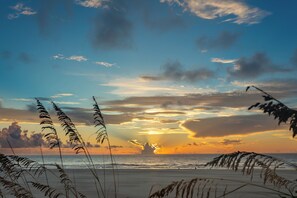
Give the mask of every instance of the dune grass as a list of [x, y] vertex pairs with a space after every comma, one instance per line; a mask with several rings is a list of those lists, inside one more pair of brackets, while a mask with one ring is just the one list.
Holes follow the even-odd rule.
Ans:
[[[55, 164], [50, 167], [46, 166], [44, 160], [41, 147], [42, 165], [28, 158], [15, 155], [8, 155], [0, 154], [0, 197], [9, 197], [13, 196], [23, 198], [27, 198], [36, 197], [35, 192], [37, 191], [47, 197], [52, 198], [67, 197], [65, 198], [76, 197], [83, 198], [87, 196], [80, 192], [76, 184], [75, 177], [70, 177], [64, 167], [63, 158], [62, 145], [60, 139], [60, 135], [66, 135], [73, 149], [76, 154], [82, 153], [85, 157], [87, 161], [88, 170], [92, 176], [96, 196], [105, 198], [110, 197], [118, 198], [118, 193], [116, 177], [115, 159], [112, 154], [111, 146], [104, 119], [95, 97], [93, 97], [93, 115], [94, 125], [97, 129], [96, 134], [96, 141], [100, 144], [107, 143], [109, 151], [110, 160], [112, 167], [114, 191], [112, 195], [108, 194], [105, 182], [105, 173], [103, 168], [103, 175], [99, 175], [93, 162], [93, 159], [84, 140], [70, 117], [55, 103], [51, 103], [65, 134], [61, 134], [56, 130], [54, 123], [50, 114], [40, 100], [36, 98], [37, 108], [39, 115], [41, 128], [48, 143], [50, 149], [57, 148], [60, 159], [60, 164]], [[217, 197], [215, 198], [227, 197], [233, 193], [239, 191], [247, 186], [251, 186], [268, 190], [272, 194], [276, 194], [280, 197], [297, 197], [297, 182], [280, 176], [277, 171], [281, 166], [285, 165], [297, 170], [297, 166], [289, 162], [267, 155], [251, 152], [238, 151], [233, 153], [220, 155], [204, 165], [210, 168], [216, 167], [229, 169], [233, 171], [241, 171], [242, 174], [250, 178], [249, 182], [224, 178], [202, 178], [196, 177], [190, 180], [186, 180], [174, 181], [166, 186], [157, 190], [152, 187], [149, 196], [150, 198], [173, 197], [195, 197], [199, 198], [208, 197]], [[266, 92], [254, 86], [250, 86], [246, 90], [253, 88], [260, 92], [264, 98], [264, 102], [258, 102], [247, 109], [257, 108], [277, 119], [279, 124], [289, 122], [290, 126], [289, 130], [293, 131], [293, 138], [297, 133], [297, 112], [284, 104]], [[55, 177], [62, 188], [56, 188], [57, 183], [48, 179], [49, 175]], [[264, 183], [260, 184], [252, 182], [255, 176], [260, 177]], [[224, 184], [225, 181], [234, 183], [236, 187], [231, 188]]]
[[[5, 197], [8, 195], [24, 198], [30, 197], [34, 197], [34, 190], [40, 191], [46, 197], [54, 198], [63, 197], [69, 198], [72, 197], [78, 197], [82, 198], [87, 197], [77, 190], [77, 187], [65, 170], [63, 160], [62, 144], [59, 137], [61, 136], [56, 129], [51, 116], [49, 112], [38, 98], [36, 98], [36, 104], [39, 115], [41, 128], [44, 133], [44, 137], [48, 143], [50, 149], [57, 148], [60, 159], [60, 164], [55, 164], [50, 168], [44, 165], [44, 159], [41, 148], [41, 153], [43, 164], [40, 164], [28, 158], [15, 155], [8, 155], [0, 154], [0, 197]], [[97, 193], [96, 197], [102, 197], [104, 198], [108, 196], [105, 184], [105, 174], [102, 176], [98, 174], [92, 157], [84, 140], [70, 117], [55, 103], [51, 102], [52, 106], [55, 111], [61, 126], [72, 148], [76, 154], [82, 153], [85, 157], [87, 161], [87, 166], [94, 181], [94, 187]], [[103, 116], [95, 97], [93, 97], [93, 115], [94, 125], [97, 129], [96, 133], [97, 135], [97, 143], [102, 145], [106, 140], [109, 150], [109, 154], [113, 170], [114, 188], [113, 197], [117, 198], [117, 190], [115, 172], [114, 167], [115, 161], [112, 155], [110, 142]], [[48, 179], [49, 173], [57, 179], [63, 187], [63, 191], [58, 190], [55, 186], [56, 182], [51, 183]], [[46, 182], [42, 183], [45, 177]]]
[[[277, 171], [281, 166], [285, 165], [290, 167], [297, 171], [297, 165], [286, 161], [282, 159], [278, 159], [272, 156], [251, 152], [238, 151], [233, 153], [220, 155], [204, 165], [207, 167], [212, 168], [214, 167], [227, 168], [233, 171], [241, 171], [242, 174], [250, 177], [250, 182], [220, 178], [193, 178], [192, 180], [184, 181], [186, 180], [175, 181], [160, 189], [151, 191], [149, 198], [178, 197], [182, 197], [191, 198], [195, 197], [199, 198], [210, 197], [225, 197], [247, 186], [251, 186], [268, 190], [271, 194], [275, 194], [282, 198], [297, 198], [297, 181], [288, 179], [278, 175]], [[261, 94], [264, 100], [250, 106], [248, 110], [255, 108], [257, 108], [264, 113], [274, 117], [274, 119], [278, 120], [278, 125], [289, 122], [290, 125], [289, 130], [293, 132], [293, 138], [297, 133], [297, 111], [290, 108], [267, 92], [255, 86], [248, 86], [245, 91], [247, 91], [253, 88]], [[222, 181], [228, 181], [237, 184], [237, 187], [232, 189], [228, 189], [228, 185], [224, 186]], [[263, 180], [262, 186], [253, 182], [253, 178], [256, 176]], [[258, 168], [260, 172], [255, 173]], [[266, 184], [272, 184], [269, 186]], [[222, 184], [224, 189], [222, 190]]]

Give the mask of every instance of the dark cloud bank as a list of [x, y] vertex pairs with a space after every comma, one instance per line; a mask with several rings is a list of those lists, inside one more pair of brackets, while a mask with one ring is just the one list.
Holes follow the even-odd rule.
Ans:
[[215, 74], [214, 71], [210, 70], [206, 68], [202, 68], [189, 70], [185, 70], [182, 65], [179, 61], [170, 61], [172, 62], [167, 62], [161, 69], [162, 71], [160, 75], [153, 76], [145, 75], [140, 77], [145, 80], [156, 81], [164, 80], [181, 81], [194, 82], [202, 80], [205, 80], [214, 77]]
[[33, 133], [29, 134], [27, 130], [23, 131], [17, 122], [13, 122], [8, 128], [3, 128], [0, 132], [0, 147], [3, 148], [10, 148], [10, 145], [14, 148], [37, 147], [40, 146], [45, 145], [45, 143], [43, 139], [43, 135], [40, 133]]
[[199, 138], [200, 137], [220, 137], [232, 135], [242, 135], [262, 132], [274, 130], [279, 130], [283, 129], [283, 126], [279, 127], [277, 123], [273, 118], [266, 115], [250, 115], [246, 116], [242, 115], [242, 116], [218, 117], [212, 118], [208, 118], [196, 120], [188, 120], [181, 125], [192, 132], [193, 132], [193, 137]]
[[[33, 132], [29, 133], [28, 130], [22, 130], [20, 124], [19, 126], [17, 122], [13, 122], [8, 128], [3, 128], [0, 132], [0, 148], [11, 148], [9, 147], [16, 148], [32, 148], [42, 146], [48, 146], [48, 142], [46, 141], [44, 137], [45, 133], [43, 133], [37, 132], [39, 133]], [[64, 142], [66, 143], [61, 142], [61, 147], [64, 148], [71, 148], [73, 147], [69, 141]], [[100, 145], [96, 144], [91, 144], [90, 142], [86, 142], [87, 146], [91, 148], [92, 147], [100, 147]]]
[[261, 75], [274, 73], [279, 72], [287, 72], [291, 71], [290, 69], [282, 67], [273, 63], [272, 62], [267, 56], [265, 53], [256, 53], [251, 57], [247, 58], [243, 57], [239, 59], [234, 63], [234, 67], [232, 67], [228, 68], [228, 72], [232, 78], [244, 78], [246, 79], [249, 78], [253, 78], [257, 77]]
[[122, 49], [131, 48], [133, 43], [132, 34], [133, 23], [127, 18], [125, 11], [119, 10], [107, 10], [102, 13], [98, 15], [94, 22], [94, 29], [92, 33], [92, 37], [91, 41], [93, 46], [96, 48], [106, 50], [114, 49], [118, 48]]

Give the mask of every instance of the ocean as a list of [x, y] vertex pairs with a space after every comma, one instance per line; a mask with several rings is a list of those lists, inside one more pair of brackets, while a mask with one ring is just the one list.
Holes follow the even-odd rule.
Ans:
[[[219, 154], [188, 154], [186, 155], [151, 155], [147, 156], [143, 155], [114, 155], [115, 163], [115, 167], [118, 169], [197, 169], [204, 168], [202, 165], [210, 161], [215, 157], [219, 156]], [[64, 155], [63, 158], [64, 167], [67, 169], [87, 169], [87, 159], [82, 155]], [[96, 168], [101, 169], [105, 168], [108, 169], [112, 167], [109, 156], [103, 155], [93, 155], [92, 158]], [[267, 154], [276, 157], [297, 165], [297, 154], [289, 153], [291, 154]], [[44, 162], [49, 168], [56, 163], [60, 165], [60, 160], [59, 156], [48, 155], [50, 156], [44, 156]], [[43, 163], [40, 155], [37, 156], [32, 155], [28, 156], [25, 156], [40, 163]], [[285, 169], [289, 169], [289, 167], [283, 166], [279, 168]]]

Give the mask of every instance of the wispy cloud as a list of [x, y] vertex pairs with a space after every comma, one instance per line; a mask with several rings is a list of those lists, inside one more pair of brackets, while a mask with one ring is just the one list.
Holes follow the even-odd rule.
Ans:
[[212, 57], [211, 62], [218, 63], [226, 64], [233, 63], [237, 61], [237, 59], [227, 59], [217, 58], [213, 58]]
[[62, 54], [58, 54], [56, 55], [55, 55], [51, 58], [56, 59], [62, 59], [60, 60], [65, 59], [65, 56]]
[[226, 145], [230, 145], [241, 144], [242, 142], [242, 140], [240, 139], [233, 139], [235, 140], [231, 139], [225, 139], [219, 143], [222, 143], [220, 144]]
[[165, 86], [158, 85], [153, 83], [150, 83], [144, 80], [140, 79], [116, 79], [118, 80], [113, 80], [109, 82], [102, 84], [103, 86], [114, 87], [116, 89], [110, 92], [117, 95], [142, 95], [164, 93], [169, 92], [173, 92], [175, 89]]
[[238, 81], [239, 80], [232, 81], [231, 84], [233, 86], [239, 87], [242, 89], [252, 85], [259, 87], [264, 90], [270, 93], [271, 93], [275, 96], [277, 95], [278, 98], [286, 98], [295, 97], [296, 99], [297, 80], [294, 78], [275, 78], [277, 79], [262, 80], [256, 79], [244, 81], [242, 79]]
[[33, 102], [34, 100], [30, 98], [13, 98], [12, 100], [16, 101], [27, 102]]
[[93, 8], [97, 8], [102, 6], [103, 1], [101, 0], [78, 0], [74, 1], [77, 2], [75, 3], [84, 7]]
[[72, 96], [75, 94], [69, 93], [59, 93], [61, 94], [57, 94], [50, 97], [52, 98], [56, 98], [67, 97]]
[[114, 79], [106, 83], [100, 85], [105, 86], [112, 87], [116, 88], [110, 92], [113, 94], [123, 96], [132, 96], [139, 95], [143, 96], [162, 95], [172, 95], [173, 92], [176, 95], [184, 95], [190, 93], [207, 93], [214, 92], [214, 89], [203, 88], [199, 87], [200, 88], [189, 86], [183, 86], [173, 85], [165, 82], [160, 83], [159, 81], [154, 81], [148, 80], [141, 78], [132, 79], [130, 78], [117, 78], [119, 79]]
[[250, 6], [241, 1], [233, 0], [206, 0], [208, 1], [202, 0], [159, 0], [162, 2], [166, 2], [170, 4], [175, 3], [187, 10], [193, 13], [197, 16], [204, 19], [213, 19], [220, 18], [225, 17], [223, 18], [230, 17], [227, 19], [223, 22], [232, 22], [238, 24], [255, 24], [259, 23], [262, 19], [270, 14], [270, 13], [259, 8]]
[[58, 55], [54, 55], [52, 58], [56, 60], [56, 59], [63, 60], [70, 60], [80, 62], [89, 60], [87, 58], [81, 55], [71, 55], [73, 56], [66, 57], [62, 54], [56, 54]]
[[[63, 55], [64, 54], [57, 54], [51, 57], [56, 60], [68, 60], [80, 62], [89, 61], [89, 59], [84, 56], [80, 55], [73, 55], [68, 57]], [[116, 65], [115, 63], [111, 63], [102, 61], [97, 61], [93, 62], [94, 64], [109, 68], [110, 67], [112, 67]]]
[[55, 101], [56, 104], [69, 105], [79, 105], [80, 103], [79, 102], [65, 101]]
[[65, 59], [70, 60], [81, 62], [82, 61], [87, 61], [88, 59], [83, 56], [79, 56], [73, 55], [75, 56], [71, 56]]
[[95, 64], [106, 67], [111, 67], [115, 65], [114, 63], [102, 62], [99, 61], [95, 62]]
[[19, 15], [34, 15], [38, 13], [31, 8], [27, 6], [26, 6], [22, 3], [17, 3], [16, 5], [11, 7], [11, 9], [15, 11], [15, 13], [12, 13], [8, 15], [8, 19], [13, 20], [11, 19], [15, 19], [17, 18], [21, 16]]

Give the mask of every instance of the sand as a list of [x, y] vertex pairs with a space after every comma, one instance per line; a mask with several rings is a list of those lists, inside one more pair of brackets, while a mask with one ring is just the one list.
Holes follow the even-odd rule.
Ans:
[[[169, 184], [173, 181], [178, 181], [182, 179], [189, 180], [196, 177], [221, 178], [246, 181], [250, 182], [250, 176], [244, 176], [239, 172], [234, 172], [230, 170], [211, 170], [207, 169], [187, 170], [145, 170], [141, 169], [135, 170], [128, 169], [126, 170], [117, 170], [118, 192], [118, 198], [135, 198], [148, 197], [152, 186], [154, 186], [155, 191], [161, 186], [163, 187]], [[74, 180], [80, 192], [84, 194], [88, 197], [96, 197], [96, 189], [94, 186], [94, 181], [92, 176], [89, 172], [89, 170], [83, 169], [78, 170], [67, 170], [68, 173]], [[277, 195], [270, 194], [267, 190], [253, 186], [247, 186], [225, 197], [237, 198], [266, 197], [280, 197]], [[105, 170], [106, 186], [108, 197], [113, 197], [112, 172], [111, 170]], [[219, 181], [217, 182], [224, 185], [217, 185], [218, 190], [217, 195], [223, 192], [227, 184], [227, 191], [237, 188], [240, 184], [227, 181]], [[279, 173], [285, 177], [293, 180], [296, 179], [296, 172], [292, 170], [283, 170]], [[61, 184], [59, 184], [57, 179], [50, 175], [49, 180], [55, 186], [61, 189]], [[253, 183], [258, 184], [263, 184], [262, 180], [255, 176]], [[104, 174], [102, 170], [98, 170], [98, 175], [103, 179]], [[255, 174], [256, 176], [259, 172], [257, 170]], [[212, 184], [213, 188], [215, 188], [215, 184]], [[211, 197], [214, 197], [214, 191]], [[38, 197], [42, 197], [40, 194]]]

